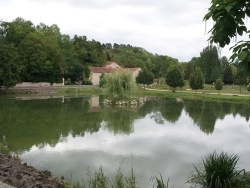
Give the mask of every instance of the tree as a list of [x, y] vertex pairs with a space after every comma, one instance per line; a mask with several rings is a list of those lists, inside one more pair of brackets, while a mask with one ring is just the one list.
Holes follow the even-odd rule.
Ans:
[[234, 78], [232, 67], [229, 65], [225, 68], [224, 73], [224, 79], [223, 80], [225, 84], [233, 84]]
[[[209, 33], [211, 33], [211, 37], [209, 39], [211, 43], [218, 43], [222, 47], [229, 44], [232, 38], [237, 37], [237, 34], [241, 36], [245, 34], [249, 34], [249, 30], [246, 26], [245, 18], [250, 16], [250, 4], [249, 0], [239, 0], [241, 1], [231, 0], [224, 1], [218, 0], [211, 0], [211, 6], [209, 7], [208, 12], [204, 17], [205, 21], [212, 19], [214, 22], [213, 26]], [[244, 66], [246, 71], [250, 74], [250, 45], [249, 41], [239, 41], [232, 47], [233, 53], [230, 59], [233, 61], [237, 58]]]
[[180, 68], [176, 66], [173, 66], [175, 67], [171, 67], [167, 72], [166, 77], [166, 82], [169, 86], [173, 88], [172, 91], [175, 92], [175, 88], [178, 87], [183, 87], [185, 84], [183, 76], [183, 74]]
[[219, 78], [218, 80], [217, 78], [214, 84], [216, 91], [217, 89], [219, 93], [219, 90], [222, 90], [223, 86], [222, 80]]
[[181, 67], [183, 71], [184, 75], [184, 80], [189, 80], [189, 79], [191, 75], [193, 70], [191, 69], [193, 68], [191, 63], [184, 62], [180, 64]]
[[143, 84], [144, 85], [144, 89], [145, 89], [145, 85], [148, 85], [152, 84], [154, 81], [154, 77], [153, 73], [152, 73], [145, 69], [142, 69], [139, 73], [137, 77], [136, 78], [136, 83], [141, 84]]
[[20, 81], [20, 74], [22, 66], [19, 63], [18, 58], [18, 54], [16, 49], [13, 44], [7, 45], [1, 44], [0, 42], [0, 86], [4, 86], [6, 88], [12, 87], [13, 86]]
[[193, 90], [202, 89], [204, 88], [204, 77], [202, 72], [200, 68], [196, 68], [194, 72], [191, 75], [189, 80], [189, 84], [190, 86]]
[[[205, 48], [204, 48], [202, 52], [200, 54], [199, 62], [199, 66], [204, 74], [205, 78], [205, 82], [210, 84], [214, 82], [218, 77], [222, 77], [218, 75], [223, 71], [221, 71], [219, 58], [217, 48], [214, 46], [209, 46]], [[216, 73], [215, 71], [216, 68]]]
[[214, 68], [211, 73], [210, 78], [211, 83], [213, 83], [217, 80], [215, 79], [221, 78], [219, 79], [223, 80], [223, 73], [220, 67], [218, 66], [214, 67]]

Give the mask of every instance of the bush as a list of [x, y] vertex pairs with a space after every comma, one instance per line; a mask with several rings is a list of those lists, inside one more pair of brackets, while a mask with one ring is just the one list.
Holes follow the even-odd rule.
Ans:
[[93, 85], [93, 83], [89, 80], [85, 78], [86, 79], [83, 79], [82, 85]]
[[223, 86], [222, 80], [221, 79], [217, 79], [214, 84], [216, 90], [222, 90]]
[[135, 80], [134, 80], [131, 72], [124, 70], [117, 70], [115, 73], [108, 75], [105, 76], [107, 82], [104, 87], [107, 88], [109, 95], [112, 97], [121, 99], [125, 97], [131, 97], [134, 92], [135, 94], [136, 87]]
[[99, 83], [99, 87], [103, 87], [101, 88], [105, 87], [105, 85], [107, 82], [106, 78], [104, 73], [102, 73], [100, 77]]
[[3, 143], [0, 142], [0, 153], [7, 154], [11, 153], [10, 152], [8, 148], [7, 144]]
[[200, 168], [194, 165], [195, 170], [196, 174], [192, 174], [189, 180], [189, 182], [195, 184], [195, 186], [200, 185], [204, 187], [214, 188], [218, 188], [243, 187], [246, 181], [245, 176], [244, 170], [237, 170], [236, 166], [239, 159], [238, 155], [229, 155], [226, 153], [222, 152], [221, 154], [216, 154], [218, 153], [214, 152], [213, 153], [204, 158], [202, 158], [202, 163]]

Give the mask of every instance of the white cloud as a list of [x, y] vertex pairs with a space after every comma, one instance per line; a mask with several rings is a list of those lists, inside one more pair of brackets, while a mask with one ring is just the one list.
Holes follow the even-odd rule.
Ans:
[[192, 57], [197, 56], [207, 44], [207, 38], [209, 37], [204, 34], [205, 30], [205, 23], [201, 21], [209, 5], [209, 1], [197, 0], [190, 1], [186, 0], [173, 1], [157, 0], [153, 1], [149, 0], [98, 0], [89, 1], [85, 0], [25, 0], [21, 1], [15, 0], [0, 0], [0, 10], [1, 14], [0, 19], [4, 21], [11, 21], [17, 17], [21, 17], [31, 21], [35, 24], [42, 22], [48, 25], [57, 24], [63, 33], [73, 36], [74, 34], [87, 36], [90, 40], [94, 39], [104, 43], [123, 43], [144, 48], [150, 52], [164, 55], [168, 55], [183, 61], [189, 61]]

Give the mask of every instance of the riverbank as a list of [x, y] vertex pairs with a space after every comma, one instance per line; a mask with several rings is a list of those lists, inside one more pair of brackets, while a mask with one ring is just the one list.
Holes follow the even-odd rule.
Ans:
[[[223, 92], [216, 92], [213, 90], [201, 90], [197, 91], [186, 89], [181, 89], [173, 92], [165, 88], [164, 89], [158, 88], [148, 88], [144, 89], [139, 87], [135, 95], [138, 96], [153, 96], [162, 97], [181, 98], [186, 99], [203, 100], [220, 101], [224, 101], [240, 103], [250, 103], [250, 92], [246, 92], [243, 94], [237, 93], [234, 91], [227, 90]], [[105, 89], [95, 86], [84, 86], [72, 85], [74, 86], [52, 87], [31, 87], [33, 88], [28, 87], [24, 88], [25, 87], [17, 87], [11, 88], [7, 90], [1, 88], [1, 92], [2, 96], [10, 97], [31, 96], [35, 96], [40, 97], [48, 96], [52, 97], [59, 96], [65, 96], [69, 97], [82, 96], [105, 95], [109, 95]]]
[[63, 177], [59, 178], [53, 177], [50, 171], [44, 170], [46, 171], [39, 171], [33, 167], [28, 165], [26, 164], [28, 163], [23, 163], [19, 158], [11, 155], [3, 154], [0, 153], [0, 188], [2, 187], [6, 187], [7, 186], [3, 184], [5, 184], [13, 186], [17, 188], [27, 188], [31, 187], [42, 188], [66, 188], [66, 182], [65, 182]]

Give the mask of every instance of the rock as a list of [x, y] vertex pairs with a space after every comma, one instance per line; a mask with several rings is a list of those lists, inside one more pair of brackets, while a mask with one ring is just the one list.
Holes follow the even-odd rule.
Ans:
[[[66, 184], [63, 180], [63, 179], [53, 177], [51, 172], [47, 170], [43, 171], [40, 171], [20, 161], [17, 157], [13, 157], [9, 155], [5, 155], [0, 153], [0, 188], [4, 188], [3, 183], [19, 188], [51, 188], [62, 188]], [[12, 187], [7, 187], [10, 188]]]

